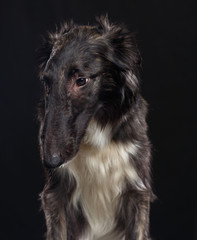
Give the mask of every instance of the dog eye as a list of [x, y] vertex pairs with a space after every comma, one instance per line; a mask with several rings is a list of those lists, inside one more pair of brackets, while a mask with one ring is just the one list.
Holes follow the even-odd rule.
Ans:
[[78, 78], [76, 81], [77, 86], [80, 86], [78, 87], [83, 86], [89, 81], [89, 78]]

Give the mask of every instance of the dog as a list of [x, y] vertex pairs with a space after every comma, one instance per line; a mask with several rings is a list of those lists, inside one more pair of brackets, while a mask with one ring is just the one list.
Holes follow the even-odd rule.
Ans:
[[72, 23], [64, 24], [54, 33], [49, 33], [46, 40], [41, 48], [40, 54], [39, 76], [44, 86], [43, 98], [39, 107], [39, 119], [40, 123], [39, 140], [41, 157], [46, 175], [46, 184], [41, 195], [42, 207], [45, 214], [47, 230], [46, 240], [150, 240], [149, 227], [149, 214], [150, 204], [153, 194], [151, 188], [150, 166], [151, 152], [150, 142], [147, 136], [147, 125], [146, 121], [147, 107], [146, 101], [142, 98], [140, 88], [140, 79], [141, 57], [133, 35], [123, 24], [111, 24], [106, 16], [97, 18], [97, 24], [93, 26], [83, 26]]

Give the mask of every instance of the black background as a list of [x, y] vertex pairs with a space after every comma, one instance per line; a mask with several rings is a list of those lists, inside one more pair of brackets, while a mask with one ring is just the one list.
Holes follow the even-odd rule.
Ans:
[[36, 50], [41, 42], [41, 35], [48, 30], [53, 30], [55, 25], [63, 21], [72, 19], [76, 22], [82, 24], [93, 24], [96, 16], [107, 13], [112, 21], [126, 23], [130, 30], [136, 33], [138, 43], [143, 59], [142, 89], [144, 98], [150, 103], [148, 121], [150, 128], [149, 134], [153, 147], [153, 158], [152, 171], [154, 187], [158, 200], [152, 204], [151, 215], [151, 234], [154, 240], [192, 240], [197, 239], [197, 196], [196, 131], [197, 114], [195, 97], [196, 93], [197, 68], [196, 64], [197, 36], [197, 5], [195, 0], [184, 1], [174, 0], [132, 0], [110, 1], [104, 0], [100, 1], [60, 0], [29, 0], [8, 1], [0, 2], [0, 114], [0, 140], [0, 183], [1, 215], [0, 234], [1, 239], [39, 240], [43, 239], [45, 228], [43, 213], [39, 211], [40, 205], [38, 194], [42, 191], [44, 183], [43, 171], [39, 158], [37, 137], [38, 125], [36, 119], [36, 104], [39, 94], [39, 81], [36, 74]]

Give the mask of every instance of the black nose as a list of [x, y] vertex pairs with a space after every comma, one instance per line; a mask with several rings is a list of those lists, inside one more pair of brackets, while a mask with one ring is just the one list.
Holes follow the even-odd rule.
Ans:
[[51, 158], [48, 160], [44, 160], [44, 163], [45, 167], [50, 168], [54, 168], [60, 166], [63, 162], [61, 157], [60, 154], [53, 154]]

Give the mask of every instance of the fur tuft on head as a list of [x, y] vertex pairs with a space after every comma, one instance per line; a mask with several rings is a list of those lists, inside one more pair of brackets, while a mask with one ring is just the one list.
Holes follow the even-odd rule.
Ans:
[[107, 14], [105, 15], [104, 15], [97, 17], [96, 18], [97, 23], [99, 24], [98, 27], [99, 30], [104, 32], [105, 33], [110, 30], [113, 26], [109, 21], [108, 16], [108, 14]]

